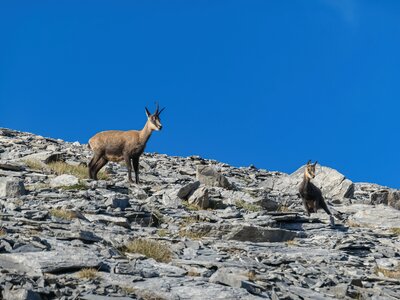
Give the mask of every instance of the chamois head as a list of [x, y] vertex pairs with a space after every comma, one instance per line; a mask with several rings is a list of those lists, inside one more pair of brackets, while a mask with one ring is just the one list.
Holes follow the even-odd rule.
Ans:
[[315, 177], [315, 169], [317, 162], [317, 161], [313, 164], [311, 164], [311, 160], [310, 159], [307, 163], [306, 167], [305, 168], [305, 173], [304, 173], [307, 178], [311, 179]]
[[148, 120], [148, 124], [150, 125], [150, 129], [153, 130], [158, 131], [162, 129], [162, 125], [161, 122], [160, 117], [159, 117], [161, 113], [165, 108], [165, 107], [160, 110], [159, 111], [159, 106], [157, 102], [156, 111], [155, 110], [154, 114], [151, 114], [147, 108], [146, 106], [145, 109]]

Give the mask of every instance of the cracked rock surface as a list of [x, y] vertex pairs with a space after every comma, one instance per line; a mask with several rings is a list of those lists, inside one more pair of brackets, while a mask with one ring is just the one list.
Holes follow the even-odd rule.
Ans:
[[[323, 166], [317, 166], [315, 184], [321, 187], [329, 205], [341, 214], [343, 221], [336, 220], [336, 227], [329, 227], [329, 217], [322, 211], [309, 217], [305, 215], [297, 190], [301, 180], [302, 168], [292, 174], [247, 167], [237, 168], [223, 163], [194, 156], [186, 158], [147, 153], [143, 154], [140, 161], [140, 185], [127, 183], [127, 170], [124, 165], [109, 163], [105, 168], [105, 180], [90, 181], [82, 171], [92, 155], [87, 146], [0, 127], [0, 199], [1, 219], [0, 242], [0, 294], [2, 299], [314, 299], [400, 299], [400, 191], [368, 183], [353, 183], [337, 171]], [[61, 171], [52, 167], [55, 162], [65, 167]], [[73, 173], [72, 169], [79, 169], [82, 173]]]

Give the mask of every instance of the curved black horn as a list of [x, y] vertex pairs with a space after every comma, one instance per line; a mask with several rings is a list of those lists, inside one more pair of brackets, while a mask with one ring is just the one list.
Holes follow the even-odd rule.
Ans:
[[160, 115], [163, 110], [165, 109], [165, 107], [161, 109], [157, 114], [158, 115]]
[[156, 103], [156, 110], [154, 114], [154, 115], [158, 115], [159, 113], [159, 105], [157, 101]]

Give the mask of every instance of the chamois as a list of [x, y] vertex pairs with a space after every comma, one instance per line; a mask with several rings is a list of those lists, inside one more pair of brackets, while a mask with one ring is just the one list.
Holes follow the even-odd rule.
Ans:
[[310, 213], [316, 213], [319, 208], [321, 208], [329, 215], [330, 219], [330, 225], [334, 227], [334, 220], [332, 214], [328, 208], [326, 203], [322, 195], [321, 190], [312, 183], [311, 184], [311, 179], [315, 177], [315, 169], [317, 161], [313, 164], [311, 164], [311, 161], [308, 161], [304, 172], [304, 179], [300, 185], [299, 190], [304, 206], [308, 216], [310, 216]]
[[156, 111], [152, 115], [145, 106], [145, 110], [147, 117], [147, 121], [142, 130], [133, 130], [125, 131], [113, 130], [100, 132], [93, 136], [89, 141], [89, 148], [93, 150], [94, 155], [89, 164], [89, 177], [92, 179], [97, 180], [97, 174], [102, 167], [109, 161], [119, 162], [124, 160], [128, 169], [128, 179], [130, 183], [133, 183], [131, 174], [133, 166], [135, 173], [135, 181], [137, 185], [139, 182], [139, 159], [144, 150], [149, 139], [153, 131], [158, 131], [162, 129], [162, 125], [159, 117], [164, 108], [160, 110], [157, 103]]

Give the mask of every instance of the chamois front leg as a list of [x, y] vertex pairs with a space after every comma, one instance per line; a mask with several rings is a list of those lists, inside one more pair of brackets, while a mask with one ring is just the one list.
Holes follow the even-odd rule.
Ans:
[[305, 209], [308, 216], [310, 216], [310, 213], [309, 208], [307, 204], [307, 201], [303, 198], [302, 197], [302, 201]]
[[139, 184], [139, 157], [133, 157], [132, 159], [132, 163], [135, 173], [135, 178], [136, 184]]
[[128, 154], [124, 154], [124, 158], [128, 171], [128, 180], [130, 183], [134, 183], [133, 182], [131, 174], [132, 170], [132, 166], [130, 160], [130, 156]]

